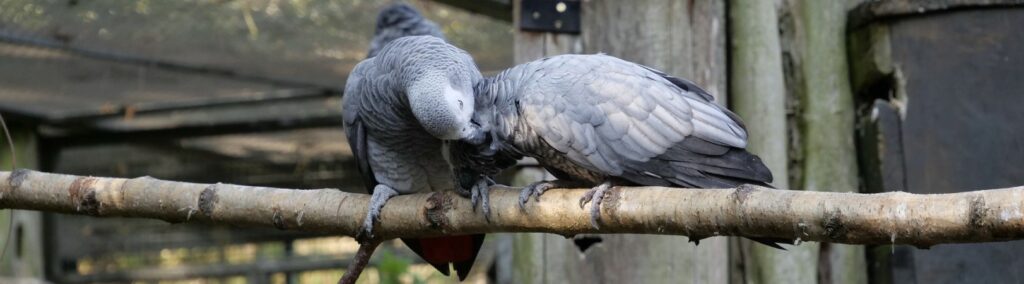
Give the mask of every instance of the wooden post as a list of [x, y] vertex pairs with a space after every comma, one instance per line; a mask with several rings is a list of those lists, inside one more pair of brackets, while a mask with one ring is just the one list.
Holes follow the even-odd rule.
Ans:
[[[0, 260], [0, 275], [18, 278], [42, 278], [44, 274], [43, 221], [42, 213], [37, 211], [17, 210], [2, 210], [0, 214], [0, 245], [7, 245], [6, 251]], [[18, 168], [37, 168], [37, 138], [31, 128], [14, 125], [8, 125], [10, 128], [12, 141], [6, 141], [5, 137], [0, 132], [0, 168], [7, 170], [12, 169], [12, 154], [9, 145], [13, 142], [15, 154]], [[13, 225], [12, 227], [10, 215], [14, 211]], [[13, 234], [8, 230], [14, 230]]]
[[[800, 26], [803, 30], [801, 69], [792, 71], [803, 73], [803, 87], [801, 99], [802, 111], [800, 115], [801, 141], [803, 150], [802, 189], [807, 190], [842, 190], [854, 192], [858, 191], [858, 171], [854, 141], [854, 104], [847, 63], [846, 38], [847, 6], [843, 1], [831, 1], [805, 0], [800, 2], [792, 13], [799, 15]], [[822, 243], [820, 247], [818, 274], [820, 283], [834, 283], [855, 284], [868, 282], [864, 246]]]
[[[729, 4], [731, 62], [730, 85], [733, 110], [747, 122], [749, 138], [748, 150], [760, 156], [774, 174], [774, 186], [788, 189], [788, 143], [786, 119], [786, 95], [775, 1], [749, 0], [733, 0]], [[734, 279], [733, 283], [817, 283], [818, 244], [803, 244], [784, 251], [741, 241], [743, 279]]]
[[[692, 80], [712, 93], [721, 105], [726, 103], [726, 32], [725, 3], [721, 1], [639, 1], [595, 0], [583, 2], [582, 28], [583, 46], [585, 53], [602, 52], [664, 71], [670, 74]], [[631, 282], [636, 283], [727, 283], [729, 279], [728, 238], [719, 237], [702, 240], [699, 246], [689, 243], [687, 238], [674, 236], [626, 235], [601, 236], [602, 242], [584, 253], [585, 265], [594, 271], [590, 282], [617, 283]]]
[[[511, 273], [499, 273], [498, 283], [569, 283], [578, 282], [583, 279], [569, 277], [576, 276], [564, 270], [565, 260], [572, 248], [572, 242], [560, 236], [536, 233], [526, 234], [498, 234], [498, 247], [511, 247], [509, 251], [499, 256], [498, 263], [511, 264]], [[517, 64], [555, 55], [581, 52], [579, 35], [544, 33], [517, 30], [514, 36], [514, 60]], [[523, 186], [535, 181], [554, 179], [552, 176], [534, 163], [525, 163], [523, 167], [513, 175], [511, 185]], [[522, 6], [521, 0], [513, 0], [513, 27], [519, 29]]]
[[685, 77], [695, 82], [714, 95], [719, 103], [725, 105], [726, 96], [726, 34], [725, 3], [721, 1], [646, 1], [641, 2], [597, 0], [583, 3], [582, 27], [583, 47], [586, 53], [602, 52], [631, 61], [648, 65], [672, 75]]
[[[520, 31], [516, 32], [515, 61], [520, 63], [563, 53], [605, 53], [662, 70], [670, 74], [691, 79], [712, 93], [724, 105], [726, 97], [725, 3], [720, 1], [701, 1], [693, 2], [665, 0], [639, 2], [607, 0], [592, 0], [582, 2], [581, 36]], [[670, 283], [686, 282], [703, 283], [725, 283], [729, 281], [728, 239], [723, 237], [704, 239], [698, 247], [678, 236], [624, 235], [580, 236], [590, 241], [601, 240], [585, 250], [562, 236], [542, 234], [518, 234], [512, 236], [513, 272], [508, 281], [512, 283]], [[551, 176], [536, 168], [516, 174], [520, 184]], [[514, 4], [514, 20], [517, 28], [521, 4], [518, 0]]]

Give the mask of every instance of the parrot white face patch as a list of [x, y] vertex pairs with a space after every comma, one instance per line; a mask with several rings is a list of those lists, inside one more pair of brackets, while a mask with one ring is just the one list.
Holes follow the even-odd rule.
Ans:
[[445, 93], [444, 98], [448, 101], [449, 110], [451, 110], [454, 116], [455, 128], [456, 132], [452, 133], [455, 137], [446, 137], [446, 139], [452, 139], [465, 138], [472, 134], [473, 130], [474, 130], [470, 122], [475, 106], [472, 94], [457, 90], [451, 86], [447, 85], [444, 92]]
[[411, 86], [408, 92], [410, 106], [417, 119], [427, 132], [438, 139], [451, 140], [467, 137], [475, 131], [470, 122], [474, 107], [472, 92], [467, 93], [453, 88], [448, 80], [440, 80], [441, 76], [431, 76], [422, 78]]

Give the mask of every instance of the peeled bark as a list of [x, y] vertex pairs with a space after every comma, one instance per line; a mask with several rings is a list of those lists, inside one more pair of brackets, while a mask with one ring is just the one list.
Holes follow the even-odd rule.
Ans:
[[[406, 195], [392, 198], [384, 209], [375, 233], [383, 239], [500, 232], [541, 232], [565, 235], [604, 233], [633, 233], [689, 236], [695, 238], [724, 235], [774, 238], [854, 244], [907, 244], [924, 247], [945, 243], [991, 242], [1024, 239], [1024, 187], [945, 194], [920, 195], [901, 192], [865, 194], [778, 190], [751, 186], [728, 189], [688, 189], [655, 187], [613, 188], [603, 202], [601, 230], [595, 229], [589, 224], [589, 210], [580, 209], [577, 202], [587, 189], [556, 189], [546, 192], [539, 201], [531, 201], [524, 212], [518, 206], [519, 190], [496, 186], [491, 193], [492, 215], [489, 222], [470, 206], [470, 201], [451, 192]], [[366, 210], [370, 195], [343, 192], [335, 189], [299, 190], [219, 184], [199, 184], [158, 180], [146, 177], [132, 179], [87, 177], [20, 170], [0, 174], [0, 207], [108, 217], [135, 217], [159, 219], [171, 222], [204, 222], [355, 235]]]

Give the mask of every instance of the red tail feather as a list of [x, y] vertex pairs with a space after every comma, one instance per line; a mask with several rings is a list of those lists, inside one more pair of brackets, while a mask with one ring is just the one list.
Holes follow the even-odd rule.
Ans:
[[443, 237], [429, 238], [418, 239], [422, 249], [422, 256], [427, 262], [434, 263], [444, 263], [459, 262], [469, 260], [475, 257], [476, 252], [473, 247], [473, 241], [471, 236], [464, 236]]
[[407, 246], [429, 263], [445, 275], [449, 275], [449, 264], [453, 264], [459, 279], [463, 280], [467, 277], [478, 252], [483, 243], [484, 235], [480, 234], [478, 235], [450, 236], [432, 238], [412, 239], [403, 239]]

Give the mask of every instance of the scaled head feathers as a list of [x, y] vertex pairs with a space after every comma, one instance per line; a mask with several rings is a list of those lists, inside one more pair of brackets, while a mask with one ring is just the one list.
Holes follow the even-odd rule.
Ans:
[[413, 114], [426, 131], [437, 139], [461, 139], [473, 135], [476, 130], [470, 122], [474, 107], [474, 92], [473, 87], [482, 77], [472, 58], [465, 51], [446, 43], [441, 39], [430, 36], [410, 36], [397, 39], [381, 49], [378, 56], [362, 61], [351, 74], [352, 79], [372, 81], [378, 91], [403, 97]]

